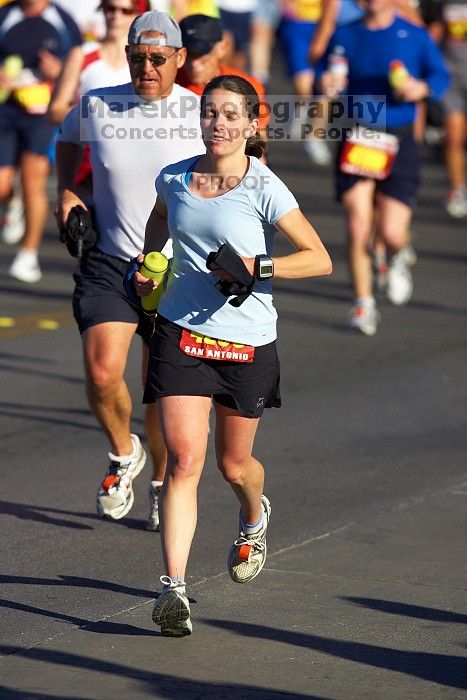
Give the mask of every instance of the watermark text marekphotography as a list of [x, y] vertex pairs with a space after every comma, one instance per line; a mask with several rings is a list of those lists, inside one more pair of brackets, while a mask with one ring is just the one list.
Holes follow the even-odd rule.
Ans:
[[[104, 93], [83, 96], [79, 104], [80, 138], [83, 142], [119, 140], [151, 141], [156, 140], [195, 140], [200, 136], [199, 116], [199, 99], [196, 95], [165, 98], [148, 102], [136, 96], [108, 94]], [[293, 95], [268, 96], [257, 105], [256, 113], [261, 123], [263, 133], [269, 141], [301, 141], [311, 137], [322, 140], [338, 141], [348, 136], [351, 128], [386, 130], [386, 100], [384, 96], [342, 95], [332, 100], [320, 98], [298, 99]], [[218, 119], [228, 125], [228, 129], [235, 129], [235, 119], [252, 113], [247, 104], [244, 113], [238, 113], [238, 105], [234, 101], [223, 104], [218, 115], [209, 109], [208, 99], [201, 115], [207, 120]], [[369, 131], [366, 138], [372, 138]]]

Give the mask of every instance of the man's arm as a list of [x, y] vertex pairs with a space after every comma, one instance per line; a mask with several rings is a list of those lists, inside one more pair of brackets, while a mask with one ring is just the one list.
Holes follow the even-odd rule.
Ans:
[[56, 169], [58, 181], [57, 191], [58, 197], [55, 213], [58, 225], [61, 230], [64, 227], [70, 211], [75, 205], [80, 205], [87, 209], [86, 205], [76, 192], [76, 187], [75, 178], [82, 156], [82, 146], [73, 143], [58, 141], [56, 148]]

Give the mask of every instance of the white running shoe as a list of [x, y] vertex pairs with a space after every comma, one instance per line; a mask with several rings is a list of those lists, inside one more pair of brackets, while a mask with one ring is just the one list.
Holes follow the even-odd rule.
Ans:
[[20, 242], [23, 236], [25, 231], [24, 208], [23, 201], [21, 196], [15, 195], [11, 200], [5, 211], [2, 231], [1, 236], [3, 242], [9, 245], [14, 245]]
[[398, 306], [407, 304], [412, 296], [413, 290], [413, 283], [412, 276], [407, 264], [403, 251], [393, 256], [389, 266], [387, 290], [386, 291], [387, 297], [391, 303]]
[[115, 520], [123, 518], [130, 510], [134, 502], [134, 496], [132, 482], [144, 467], [146, 459], [146, 453], [137, 435], [131, 434], [132, 441], [134, 449], [132, 455], [118, 456], [108, 452], [111, 462], [104, 479], [97, 492], [97, 512], [100, 517], [108, 517]]
[[159, 498], [161, 490], [161, 485], [156, 485], [151, 481], [149, 485], [149, 489], [148, 494], [149, 498], [150, 510], [148, 519], [146, 527], [146, 530], [155, 532], [159, 532]]
[[349, 324], [350, 328], [361, 331], [364, 335], [371, 336], [375, 335], [380, 320], [380, 316], [373, 298], [365, 301], [357, 301], [351, 309], [349, 313]]
[[321, 166], [326, 166], [330, 164], [332, 159], [331, 152], [327, 144], [323, 141], [311, 139], [306, 139], [304, 142], [304, 147], [305, 151], [314, 164]]
[[415, 250], [412, 244], [408, 243], [400, 252], [399, 255], [401, 255], [406, 265], [412, 267], [416, 264], [418, 258]]
[[467, 216], [467, 187], [462, 186], [451, 189], [447, 198], [446, 209], [449, 215], [455, 218], [462, 218]]
[[249, 582], [259, 574], [265, 564], [267, 552], [266, 536], [271, 510], [270, 503], [266, 496], [262, 495], [261, 500], [264, 513], [262, 528], [258, 533], [247, 535], [240, 529], [238, 537], [230, 549], [227, 562], [229, 574], [234, 582], [241, 583]]
[[160, 577], [160, 581], [165, 585], [155, 602], [152, 616], [153, 622], [161, 627], [161, 632], [164, 636], [177, 637], [190, 635], [192, 631], [192, 624], [190, 618], [190, 608], [189, 601], [186, 595], [185, 586], [185, 582], [164, 575]]
[[36, 283], [41, 279], [42, 273], [38, 261], [38, 255], [36, 251], [20, 248], [8, 270], [8, 274], [20, 281], [27, 283]]

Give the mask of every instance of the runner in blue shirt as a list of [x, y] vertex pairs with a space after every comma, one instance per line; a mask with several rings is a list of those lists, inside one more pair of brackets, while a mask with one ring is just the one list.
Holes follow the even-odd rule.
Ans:
[[[228, 75], [214, 78], [205, 88], [201, 104], [201, 127], [207, 153], [163, 169], [156, 182], [157, 200], [147, 226], [145, 250], [160, 250], [169, 233], [173, 240], [173, 258], [168, 285], [160, 303], [152, 342], [144, 402], [157, 402], [168, 458], [167, 470], [161, 495], [161, 543], [167, 575], [160, 578], [165, 588], [156, 601], [153, 618], [167, 637], [191, 634], [190, 610], [184, 579], [197, 516], [197, 490], [206, 455], [209, 413], [214, 398], [216, 449], [218, 466], [240, 502], [240, 528], [228, 556], [228, 571], [236, 583], [247, 583], [261, 571], [266, 558], [266, 533], [271, 507], [263, 492], [264, 468], [252, 454], [256, 431], [264, 408], [280, 406], [278, 358], [276, 348], [276, 313], [272, 300], [272, 277], [295, 279], [331, 273], [331, 261], [313, 226], [304, 218], [290, 190], [259, 160], [265, 144], [257, 141], [259, 99], [252, 85], [242, 77]], [[274, 235], [278, 229], [288, 238], [297, 251], [281, 257], [271, 257]], [[238, 272], [221, 258], [207, 266], [208, 256], [224, 244], [230, 245]], [[135, 272], [135, 288], [141, 296], [152, 291], [155, 283]], [[242, 271], [246, 275], [240, 295], [229, 286]]]
[[[351, 137], [339, 149], [336, 179], [338, 199], [343, 203], [347, 217], [349, 265], [354, 288], [355, 302], [350, 313], [350, 326], [368, 335], [374, 335], [380, 317], [373, 297], [370, 247], [375, 221], [377, 236], [384, 241], [391, 256], [389, 268], [387, 294], [392, 303], [399, 305], [408, 303], [414, 287], [406, 259], [401, 253], [408, 241], [410, 224], [419, 182], [418, 148], [412, 135], [417, 102], [427, 98], [439, 99], [448, 85], [449, 77], [440, 52], [425, 29], [395, 15], [395, 0], [364, 0], [365, 19], [338, 29], [332, 38], [321, 68], [320, 83], [323, 93], [333, 98], [344, 91], [358, 101], [367, 105], [366, 114], [357, 127], [368, 125], [380, 132], [387, 132], [388, 136], [379, 133], [362, 142], [360, 129], [360, 143], [352, 143], [355, 139]], [[348, 77], [324, 68], [330, 55], [337, 49], [348, 62]], [[344, 97], [342, 103], [352, 112], [352, 100]]]

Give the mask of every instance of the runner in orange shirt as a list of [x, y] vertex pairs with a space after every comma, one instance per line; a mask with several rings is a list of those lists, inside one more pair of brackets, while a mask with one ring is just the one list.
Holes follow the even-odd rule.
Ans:
[[[250, 82], [256, 90], [261, 101], [265, 101], [265, 89], [263, 84], [251, 75], [223, 64], [224, 44], [222, 24], [219, 19], [205, 15], [200, 14], [187, 16], [179, 23], [182, 32], [183, 44], [187, 51], [187, 57], [185, 65], [178, 72], [176, 82], [197, 94], [201, 95], [205, 86], [215, 77], [228, 74], [242, 77]], [[266, 128], [269, 120], [268, 109], [259, 118], [259, 130], [263, 138], [266, 136]]]

